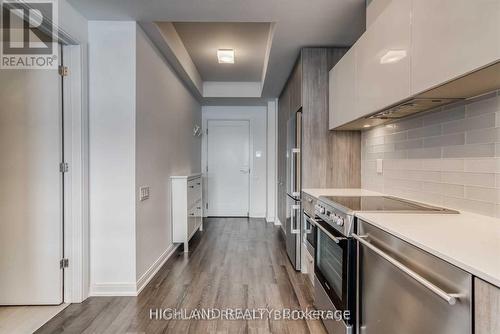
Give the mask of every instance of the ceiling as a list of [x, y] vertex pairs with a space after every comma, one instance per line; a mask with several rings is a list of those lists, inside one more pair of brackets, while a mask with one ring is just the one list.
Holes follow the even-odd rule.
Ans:
[[[271, 28], [271, 23], [259, 23], [223, 22], [219, 23], [211, 22], [175, 22], [174, 26], [198, 70], [203, 81], [261, 81], [265, 61], [267, 45]], [[219, 64], [216, 57], [217, 49], [235, 49], [235, 64]]]
[[[351, 46], [363, 32], [365, 27], [365, 0], [196, 0], [150, 0], [146, 1], [128, 0], [67, 0], [88, 19], [97, 20], [133, 20], [141, 22], [154, 22], [158, 21], [179, 22], [175, 26], [187, 24], [179, 29], [180, 36], [184, 31], [186, 44], [194, 43], [195, 38], [203, 41], [204, 34], [193, 35], [192, 31], [198, 29], [197, 24], [189, 25], [185, 22], [233, 22], [274, 23], [273, 36], [262, 93], [262, 97], [267, 98], [278, 97], [289, 75], [301, 48], [319, 46]], [[212, 69], [203, 69], [209, 56], [202, 56], [202, 51], [192, 46], [192, 57], [202, 76], [226, 78], [236, 81], [244, 81], [252, 75], [250, 68], [258, 63], [257, 56], [239, 71], [239, 76], [229, 71], [216, 71]], [[261, 54], [262, 50], [260, 42], [255, 52]], [[215, 27], [212, 36], [221, 35]], [[249, 41], [252, 37], [261, 40], [257, 36], [248, 36]], [[236, 58], [238, 61], [238, 50], [236, 50]]]

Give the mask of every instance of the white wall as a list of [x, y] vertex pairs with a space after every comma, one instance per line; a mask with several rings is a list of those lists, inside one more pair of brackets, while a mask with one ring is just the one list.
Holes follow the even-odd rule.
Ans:
[[[201, 171], [201, 138], [192, 136], [192, 130], [195, 124], [201, 125], [201, 107], [141, 29], [135, 22], [114, 22], [94, 21], [89, 23], [90, 119], [90, 182], [91, 260], [91, 295], [135, 295], [143, 288], [172, 253], [174, 249], [171, 238], [170, 203], [170, 189], [169, 176], [174, 175], [184, 175]], [[141, 186], [150, 186], [150, 198], [142, 202], [137, 198]]]
[[[249, 120], [251, 129], [250, 133], [251, 151], [251, 155], [250, 166], [251, 170], [250, 179], [250, 211], [249, 213], [251, 217], [266, 217], [267, 205], [267, 108], [264, 106], [202, 106], [202, 113], [204, 134], [206, 133], [207, 123], [208, 119], [229, 120], [233, 119], [244, 120]], [[206, 135], [203, 135], [202, 152], [202, 171], [206, 170], [207, 155]], [[262, 152], [261, 158], [256, 158], [255, 154], [257, 150]], [[206, 205], [207, 194], [204, 194], [204, 205]]]
[[142, 202], [136, 201], [136, 268], [137, 278], [142, 284], [157, 267], [173, 247], [171, 237], [170, 175], [187, 175], [200, 172], [201, 164], [201, 138], [193, 136], [192, 131], [195, 124], [201, 126], [201, 107], [179, 79], [168, 64], [142, 30], [138, 27], [137, 34], [137, 107], [136, 130], [136, 193], [139, 193], [139, 186], [150, 186], [150, 199]]
[[89, 145], [90, 159], [90, 234], [91, 294], [108, 294], [110, 290], [115, 290], [117, 294], [131, 294], [135, 288], [136, 278], [135, 263], [136, 259], [135, 244], [135, 152], [136, 106], [135, 104], [136, 84], [136, 22], [104, 22], [90, 21], [89, 26], [89, 131], [90, 141]]

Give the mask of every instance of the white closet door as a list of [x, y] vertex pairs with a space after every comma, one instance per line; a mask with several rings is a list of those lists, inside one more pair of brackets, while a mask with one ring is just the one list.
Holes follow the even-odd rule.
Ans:
[[207, 175], [208, 181], [207, 187], [208, 195], [208, 216], [248, 216], [249, 208], [249, 186], [250, 168], [249, 164], [250, 144], [249, 121], [236, 121], [208, 120], [208, 150], [207, 154], [208, 162], [208, 171]]
[[61, 104], [60, 94], [61, 90], [60, 77], [56, 70], [0, 70], [0, 263], [0, 305], [37, 305], [62, 303], [63, 272], [60, 268], [59, 263], [62, 256], [62, 175], [59, 170], [62, 148]]

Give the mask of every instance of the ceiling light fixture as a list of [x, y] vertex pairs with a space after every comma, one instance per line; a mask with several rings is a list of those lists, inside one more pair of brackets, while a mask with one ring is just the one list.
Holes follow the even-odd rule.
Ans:
[[230, 64], [234, 64], [234, 49], [218, 49], [217, 52], [218, 63], [222, 63], [221, 64], [225, 63]]
[[363, 126], [364, 128], [368, 128], [372, 125], [368, 124], [364, 124]]
[[380, 63], [382, 64], [386, 64], [395, 63], [399, 61], [407, 56], [407, 51], [405, 50], [388, 50], [380, 59]]

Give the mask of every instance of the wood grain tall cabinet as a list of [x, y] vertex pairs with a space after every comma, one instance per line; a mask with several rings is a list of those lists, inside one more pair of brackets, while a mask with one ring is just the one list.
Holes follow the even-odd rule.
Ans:
[[278, 114], [278, 219], [284, 224], [286, 217], [286, 158], [287, 122], [291, 115], [300, 110], [302, 111], [302, 188], [355, 188], [360, 187], [361, 179], [361, 136], [359, 131], [329, 131], [329, 107], [329, 71], [343, 56], [349, 48], [303, 48], [300, 52], [299, 56], [287, 82], [279, 97]]

